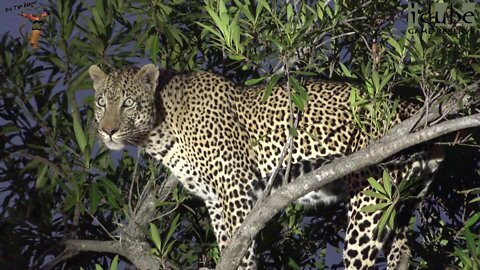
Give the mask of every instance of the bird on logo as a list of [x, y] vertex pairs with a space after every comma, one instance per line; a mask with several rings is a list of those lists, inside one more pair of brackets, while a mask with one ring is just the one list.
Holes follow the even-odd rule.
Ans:
[[42, 31], [42, 27], [50, 13], [46, 10], [43, 10], [41, 14], [37, 15], [23, 13], [18, 15], [26, 18], [30, 21], [32, 22], [32, 31], [29, 38], [29, 42], [31, 46], [35, 49], [39, 47], [39, 42], [41, 35]]

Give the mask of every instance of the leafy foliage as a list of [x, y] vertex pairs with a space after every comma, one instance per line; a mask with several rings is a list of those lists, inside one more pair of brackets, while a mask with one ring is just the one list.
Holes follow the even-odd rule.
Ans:
[[[147, 1], [101, 0], [88, 1], [58, 0], [43, 3], [52, 11], [44, 28], [40, 50], [30, 49], [26, 40], [12, 38], [6, 33], [0, 38], [0, 63], [2, 70], [0, 81], [0, 190], [0, 267], [40, 268], [61, 253], [63, 240], [72, 238], [102, 240], [112, 240], [132, 215], [132, 205], [142, 199], [142, 190], [157, 185], [165, 178], [165, 168], [132, 150], [112, 154], [95, 140], [95, 124], [93, 120], [91, 83], [87, 77], [87, 68], [93, 63], [108, 68], [119, 68], [125, 65], [153, 61], [165, 68], [178, 71], [202, 69], [217, 72], [246, 85], [265, 83], [264, 102], [279, 82], [286, 82], [291, 99], [291, 112], [302, 111], [308, 102], [308, 95], [301, 83], [310, 77], [333, 80], [346, 79], [356, 87], [351, 96], [352, 107], [358, 109], [356, 124], [375, 139], [382, 136], [392, 125], [390, 118], [396, 107], [393, 90], [420, 86], [419, 98], [427, 102], [445, 93], [444, 89], [461, 89], [478, 79], [479, 31], [456, 33], [411, 33], [405, 29], [405, 7], [394, 1], [280, 1], [271, 3], [264, 0]], [[414, 217], [409, 217], [416, 245], [413, 259], [419, 268], [432, 269], [449, 267], [478, 270], [480, 233], [478, 149], [459, 145], [451, 150], [431, 193]], [[340, 250], [346, 218], [344, 207], [330, 206], [307, 209], [292, 206], [276, 218], [259, 237], [262, 269], [276, 269], [282, 267], [328, 269], [341, 268]], [[177, 188], [170, 197], [156, 206], [160, 214], [144, 231], [151, 244], [151, 254], [174, 262], [179, 268], [213, 266], [220, 256], [203, 204]], [[61, 263], [65, 268], [112, 269], [130, 263], [121, 257], [100, 253], [82, 253]], [[384, 198], [385, 203], [364, 210], [385, 210], [383, 223], [394, 227], [394, 201], [401, 197], [399, 189], [392, 188], [385, 173], [382, 184], [369, 180], [374, 188], [368, 195]], [[478, 134], [474, 131], [462, 144], [478, 145]], [[295, 137], [295, 122], [292, 117], [289, 133]]]

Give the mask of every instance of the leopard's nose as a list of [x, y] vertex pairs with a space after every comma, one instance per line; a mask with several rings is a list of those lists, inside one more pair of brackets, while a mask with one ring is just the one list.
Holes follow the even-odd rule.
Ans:
[[101, 127], [104, 132], [110, 136], [111, 136], [118, 131], [118, 128], [113, 126], [107, 125], [105, 125]]

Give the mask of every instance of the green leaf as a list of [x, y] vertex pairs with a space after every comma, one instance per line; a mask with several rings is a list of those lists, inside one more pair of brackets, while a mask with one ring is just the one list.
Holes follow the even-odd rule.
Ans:
[[377, 191], [383, 194], [387, 195], [386, 191], [385, 190], [378, 182], [378, 181], [371, 177], [370, 177], [366, 180], [370, 183], [371, 187], [372, 187]]
[[117, 270], [118, 266], [118, 255], [116, 255], [112, 261], [110, 268], [110, 270]]
[[110, 150], [107, 149], [105, 150], [100, 153], [96, 155], [93, 162], [95, 163], [99, 162], [109, 155], [110, 154]]
[[282, 53], [284, 48], [285, 48], [285, 45], [275, 38], [274, 38], [270, 36], [266, 37], [266, 40], [270, 41], [274, 43], [278, 49], [280, 53]]
[[465, 252], [456, 247], [454, 247], [454, 253], [461, 261], [463, 265], [463, 269], [471, 269], [472, 263], [471, 259], [467, 256]]
[[75, 135], [77, 142], [78, 145], [81, 151], [84, 152], [87, 143], [85, 135], [82, 127], [80, 122], [80, 118], [76, 117], [73, 117], [73, 126]]
[[402, 50], [399, 44], [396, 40], [391, 37], [390, 36], [387, 40], [387, 44], [388, 43], [395, 49], [396, 53], [400, 56], [402, 56]]
[[360, 211], [368, 213], [375, 212], [383, 209], [393, 204], [389, 203], [377, 203], [379, 204], [374, 204], [362, 207], [360, 210]]
[[271, 13], [272, 13], [272, 11], [269, 4], [264, 0], [258, 0], [257, 3], [258, 3], [257, 5], [256, 18], [258, 18], [258, 16], [259, 16], [262, 9], [263, 8], [264, 8]]
[[351, 78], [356, 78], [356, 76], [352, 74], [348, 68], [342, 63], [340, 62], [339, 64], [342, 71], [345, 76]]
[[121, 193], [118, 187], [110, 180], [106, 178], [102, 178], [100, 181], [101, 185], [102, 183], [104, 187], [105, 187], [107, 192], [110, 193], [111, 193], [116, 197], [120, 197]]
[[299, 108], [303, 112], [308, 101], [308, 94], [306, 90], [295, 77], [291, 76], [290, 75], [289, 80], [292, 86], [295, 91], [292, 96], [294, 102], [298, 109]]
[[467, 246], [471, 254], [475, 254], [475, 246], [476, 246], [474, 242], [474, 237], [471, 231], [467, 228], [465, 228], [463, 232], [464, 237], [465, 235], [465, 241], [466, 239]]
[[66, 70], [65, 69], [64, 63], [62, 61], [58, 56], [54, 55], [48, 55], [47, 58], [55, 67], [62, 71]]
[[223, 36], [217, 31], [211, 27], [200, 22], [196, 22], [196, 23], [209, 32], [215, 35], [219, 40], [219, 41], [223, 41]]
[[385, 169], [383, 172], [383, 177], [382, 175], [384, 189], [386, 193], [390, 199], [392, 198], [392, 180], [390, 175]]
[[372, 73], [372, 79], [375, 89], [375, 93], [379, 91], [380, 89], [380, 85], [378, 72], [375, 70], [373, 70]]
[[477, 222], [480, 218], [480, 212], [478, 212], [476, 213], [465, 222], [464, 227], [464, 228], [468, 228], [473, 225], [476, 224], [477, 224]]
[[95, 182], [91, 184], [89, 188], [89, 202], [90, 214], [92, 214], [92, 215], [96, 212], [98, 205], [99, 204], [101, 195], [99, 190], [98, 186], [99, 185]]
[[300, 270], [301, 269], [299, 265], [291, 258], [289, 258], [288, 263], [289, 269], [298, 270]]
[[389, 213], [389, 217], [388, 224], [389, 228], [393, 230], [395, 228], [396, 212], [395, 207], [394, 209], [392, 204], [392, 210], [390, 214]]
[[155, 245], [157, 249], [157, 250], [161, 251], [161, 247], [162, 245], [159, 233], [157, 228], [155, 224], [151, 223], [150, 224], [150, 233], [151, 239]]
[[383, 89], [385, 86], [391, 79], [395, 73], [390, 73], [388, 74], [384, 75], [382, 80], [379, 86], [379, 90]]
[[384, 200], [389, 200], [389, 197], [384, 194], [375, 192], [376, 191], [370, 190], [365, 190], [363, 191], [362, 192], [362, 193], [368, 196]]
[[98, 10], [96, 9], [91, 9], [91, 13], [96, 26], [96, 28], [99, 34], [99, 36], [105, 36], [106, 34], [105, 26], [103, 20], [102, 20]]
[[474, 203], [480, 201], [480, 197], [477, 197], [473, 199], [468, 202], [469, 203]]
[[149, 37], [150, 51], [150, 58], [153, 63], [157, 62], [157, 58], [159, 50], [159, 40], [158, 35], [156, 32], [155, 34]]
[[[226, 33], [227, 33], [226, 29], [228, 24], [224, 24], [223, 22], [213, 9], [209, 8], [211, 7], [206, 6], [205, 9], [213, 20], [215, 25], [216, 26], [218, 27], [223, 35], [223, 39], [227, 36]], [[222, 2], [221, 0], [220, 2]]]
[[98, 270], [103, 270], [103, 269], [99, 264], [95, 264], [95, 269]]
[[[169, 230], [168, 231], [164, 239], [163, 243], [169, 243], [170, 240], [172, 236], [179, 224], [180, 214], [177, 214], [170, 224]], [[166, 251], [167, 252], [166, 248], [165, 250], [162, 250], [162, 252], [164, 255]]]
[[245, 57], [241, 55], [235, 55], [231, 54], [230, 53], [229, 58], [236, 61], [240, 61], [245, 59]]
[[262, 102], [266, 102], [270, 96], [274, 87], [276, 86], [278, 81], [281, 77], [281, 75], [279, 74], [277, 74], [273, 76], [272, 77], [268, 83], [263, 94], [262, 98]]
[[297, 93], [293, 92], [291, 94], [292, 100], [295, 105], [299, 110], [303, 112], [305, 107], [304, 101]]
[[77, 202], [76, 197], [74, 194], [68, 194], [63, 201], [64, 209], [67, 211], [71, 209], [76, 203]]
[[377, 238], [381, 236], [382, 234], [382, 232], [386, 225], [393, 210], [394, 205], [392, 203], [387, 209], [382, 215], [382, 216], [379, 221], [378, 226]]
[[44, 164], [45, 165], [41, 165], [41, 169], [39, 171], [35, 185], [35, 189], [40, 189], [44, 187], [48, 179], [47, 176], [48, 168], [49, 168], [48, 166]]
[[245, 85], [249, 86], [257, 84], [264, 80], [267, 76], [263, 76], [259, 78], [256, 78], [250, 79], [245, 82]]

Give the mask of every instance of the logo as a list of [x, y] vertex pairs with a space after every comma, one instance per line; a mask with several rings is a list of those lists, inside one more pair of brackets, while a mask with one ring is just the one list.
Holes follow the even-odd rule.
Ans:
[[[416, 32], [427, 32], [432, 33], [436, 32], [455, 33], [469, 32], [476, 24], [475, 17], [475, 3], [462, 3], [458, 5], [455, 5], [451, 3], [429, 3], [424, 6], [422, 6], [415, 2], [410, 2], [408, 8], [408, 22], [409, 32], [413, 33]], [[430, 27], [425, 27], [426, 24]]]
[[5, 8], [5, 12], [11, 12], [19, 10], [28, 8], [32, 8], [37, 4], [38, 0], [34, 0], [36, 1], [26, 2], [22, 4], [14, 5]]

